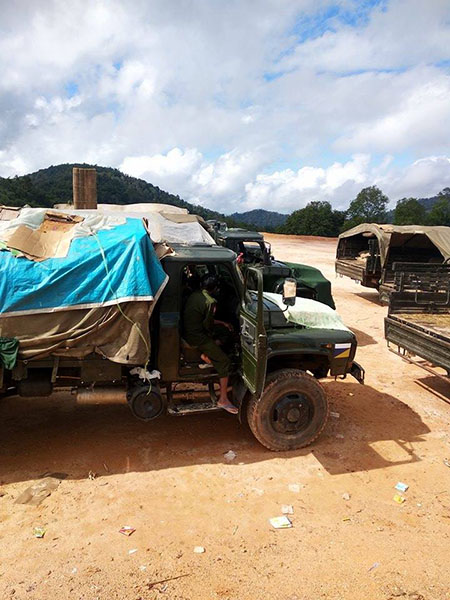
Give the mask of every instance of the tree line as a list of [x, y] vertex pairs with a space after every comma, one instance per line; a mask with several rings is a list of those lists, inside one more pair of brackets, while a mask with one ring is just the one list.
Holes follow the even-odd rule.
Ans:
[[387, 210], [389, 199], [376, 185], [362, 189], [351, 203], [346, 211], [334, 210], [328, 201], [312, 201], [303, 208], [293, 212], [287, 219], [283, 225], [277, 228], [277, 233], [333, 237], [359, 224], [366, 222], [383, 224], [388, 222], [397, 225], [441, 225], [450, 226], [450, 188], [445, 188], [439, 193], [435, 202], [429, 211], [417, 198], [404, 198], [398, 201], [393, 212]]

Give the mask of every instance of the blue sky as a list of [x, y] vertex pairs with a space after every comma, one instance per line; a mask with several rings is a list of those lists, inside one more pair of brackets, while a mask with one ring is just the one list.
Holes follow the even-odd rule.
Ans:
[[324, 0], [209, 0], [134, 0], [133, 9], [123, 0], [32, 2], [2, 3], [0, 33], [0, 176], [13, 176], [63, 162], [87, 162], [116, 167], [189, 200], [225, 212], [263, 208], [290, 212], [313, 200], [328, 200], [337, 208], [346, 208], [363, 186], [378, 185], [394, 203], [401, 197], [433, 195], [450, 183], [450, 3], [446, 0], [343, 0], [335, 3]]

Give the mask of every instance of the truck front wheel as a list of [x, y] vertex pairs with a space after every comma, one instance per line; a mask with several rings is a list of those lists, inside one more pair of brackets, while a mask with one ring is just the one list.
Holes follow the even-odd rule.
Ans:
[[303, 371], [295, 369], [283, 369], [275, 372], [268, 376], [263, 394], [259, 399], [252, 398], [248, 406], [248, 422], [253, 433], [260, 443], [270, 450], [277, 451], [286, 451], [302, 448], [312, 443], [324, 429], [328, 416], [328, 403], [324, 390], [315, 378]]

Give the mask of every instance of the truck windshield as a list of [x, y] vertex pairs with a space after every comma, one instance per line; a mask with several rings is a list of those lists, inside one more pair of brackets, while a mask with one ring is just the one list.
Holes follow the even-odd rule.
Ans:
[[241, 253], [243, 254], [244, 261], [249, 263], [256, 262], [262, 262], [264, 254], [263, 248], [259, 242], [247, 241], [239, 243]]

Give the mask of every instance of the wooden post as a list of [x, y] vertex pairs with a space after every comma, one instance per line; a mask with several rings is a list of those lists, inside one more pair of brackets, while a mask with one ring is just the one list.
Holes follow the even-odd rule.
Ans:
[[97, 209], [97, 187], [96, 168], [89, 168], [73, 167], [73, 204], [75, 209]]

